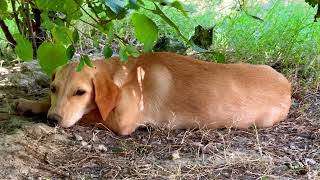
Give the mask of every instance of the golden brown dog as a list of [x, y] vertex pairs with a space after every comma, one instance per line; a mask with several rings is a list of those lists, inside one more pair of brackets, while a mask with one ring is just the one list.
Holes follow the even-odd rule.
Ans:
[[23, 100], [18, 103], [17, 107], [20, 112], [31, 111], [35, 113], [48, 112], [48, 119], [65, 128], [70, 127], [80, 120], [91, 124], [100, 123], [105, 127], [121, 135], [131, 134], [137, 127], [148, 124], [156, 126], [172, 128], [220, 128], [224, 127], [247, 128], [253, 125], [260, 128], [269, 127], [286, 118], [291, 104], [291, 85], [285, 77], [270, 67], [265, 65], [233, 64], [217, 64], [196, 60], [190, 57], [169, 53], [148, 53], [136, 58], [129, 58], [128, 63], [122, 64], [116, 57], [108, 60], [98, 60], [94, 61], [95, 68], [86, 67], [80, 72], [76, 72], [77, 63], [73, 63], [57, 68], [52, 77], [51, 88], [51, 102], [35, 102]]

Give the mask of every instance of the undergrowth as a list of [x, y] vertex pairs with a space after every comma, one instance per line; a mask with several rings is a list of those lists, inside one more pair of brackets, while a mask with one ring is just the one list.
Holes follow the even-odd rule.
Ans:
[[[313, 7], [302, 1], [268, 0], [270, 1], [259, 2], [250, 0], [246, 2], [245, 6], [240, 8], [236, 0], [228, 3], [225, 1], [201, 0], [196, 1], [186, 0], [182, 0], [189, 12], [188, 18], [171, 7], [164, 8], [165, 14], [175, 22], [184, 36], [189, 38], [193, 35], [195, 27], [199, 25], [206, 27], [213, 27], [213, 44], [209, 51], [218, 52], [224, 54], [226, 63], [243, 62], [258, 64], [268, 64], [280, 71], [303, 86], [314, 86], [319, 87], [320, 81], [320, 22], [314, 22], [314, 17], [317, 7]], [[165, 35], [174, 39], [179, 39], [180, 37], [175, 30], [160, 18], [146, 10], [140, 9], [140, 12], [152, 18], [158, 26], [161, 35]], [[102, 39], [101, 34], [89, 33], [83, 36], [80, 32], [81, 39], [80, 43], [91, 42], [83, 48], [92, 46], [96, 49], [103, 47], [105, 41], [97, 42]], [[128, 39], [133, 38], [133, 28], [129, 20], [125, 21], [115, 21], [115, 27], [119, 27], [117, 31], [120, 35], [124, 34], [128, 34]], [[90, 32], [88, 25], [79, 22], [77, 26], [83, 32]], [[3, 34], [0, 33], [0, 43], [3, 44]], [[210, 55], [205, 58], [213, 58]], [[7, 57], [1, 57], [2, 60]]]

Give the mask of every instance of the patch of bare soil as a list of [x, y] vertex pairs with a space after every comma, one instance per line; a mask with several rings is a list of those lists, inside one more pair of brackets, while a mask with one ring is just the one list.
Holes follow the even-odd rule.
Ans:
[[[110, 131], [78, 126], [68, 129], [50, 127], [45, 124], [45, 117], [21, 117], [14, 114], [11, 107], [15, 99], [19, 97], [34, 99], [46, 96], [47, 90], [45, 80], [42, 85], [29, 79], [23, 83], [13, 80], [28, 77], [35, 77], [24, 72], [18, 72], [11, 67], [0, 77], [0, 179], [50, 178], [59, 179], [109, 179], [113, 178], [118, 179], [126, 178], [131, 179], [260, 179], [319, 179], [320, 173], [320, 92], [308, 93], [294, 100], [290, 114], [287, 120], [269, 129], [257, 130], [253, 128], [248, 130], [221, 129], [217, 130], [187, 130], [171, 131], [147, 128], [139, 130], [129, 137], [122, 137], [115, 135]], [[19, 76], [13, 79], [12, 76]]]

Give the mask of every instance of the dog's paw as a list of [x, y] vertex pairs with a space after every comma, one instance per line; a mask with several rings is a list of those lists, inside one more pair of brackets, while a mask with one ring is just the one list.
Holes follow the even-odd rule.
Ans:
[[17, 114], [22, 115], [30, 115], [34, 114], [33, 109], [33, 105], [32, 101], [20, 98], [19, 99], [15, 101], [15, 103], [14, 108]]

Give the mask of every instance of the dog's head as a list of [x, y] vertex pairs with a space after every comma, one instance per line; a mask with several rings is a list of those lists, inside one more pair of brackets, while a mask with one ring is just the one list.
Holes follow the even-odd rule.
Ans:
[[83, 117], [82, 116], [97, 108], [98, 108], [103, 120], [106, 120], [109, 114], [115, 107], [119, 98], [119, 88], [112, 81], [106, 69], [98, 66], [93, 68], [88, 67], [84, 67], [80, 72], [76, 72], [77, 63], [73, 63], [57, 68], [51, 78], [51, 106], [48, 113], [48, 120], [52, 123], [58, 124], [59, 126], [67, 128], [72, 126]]

